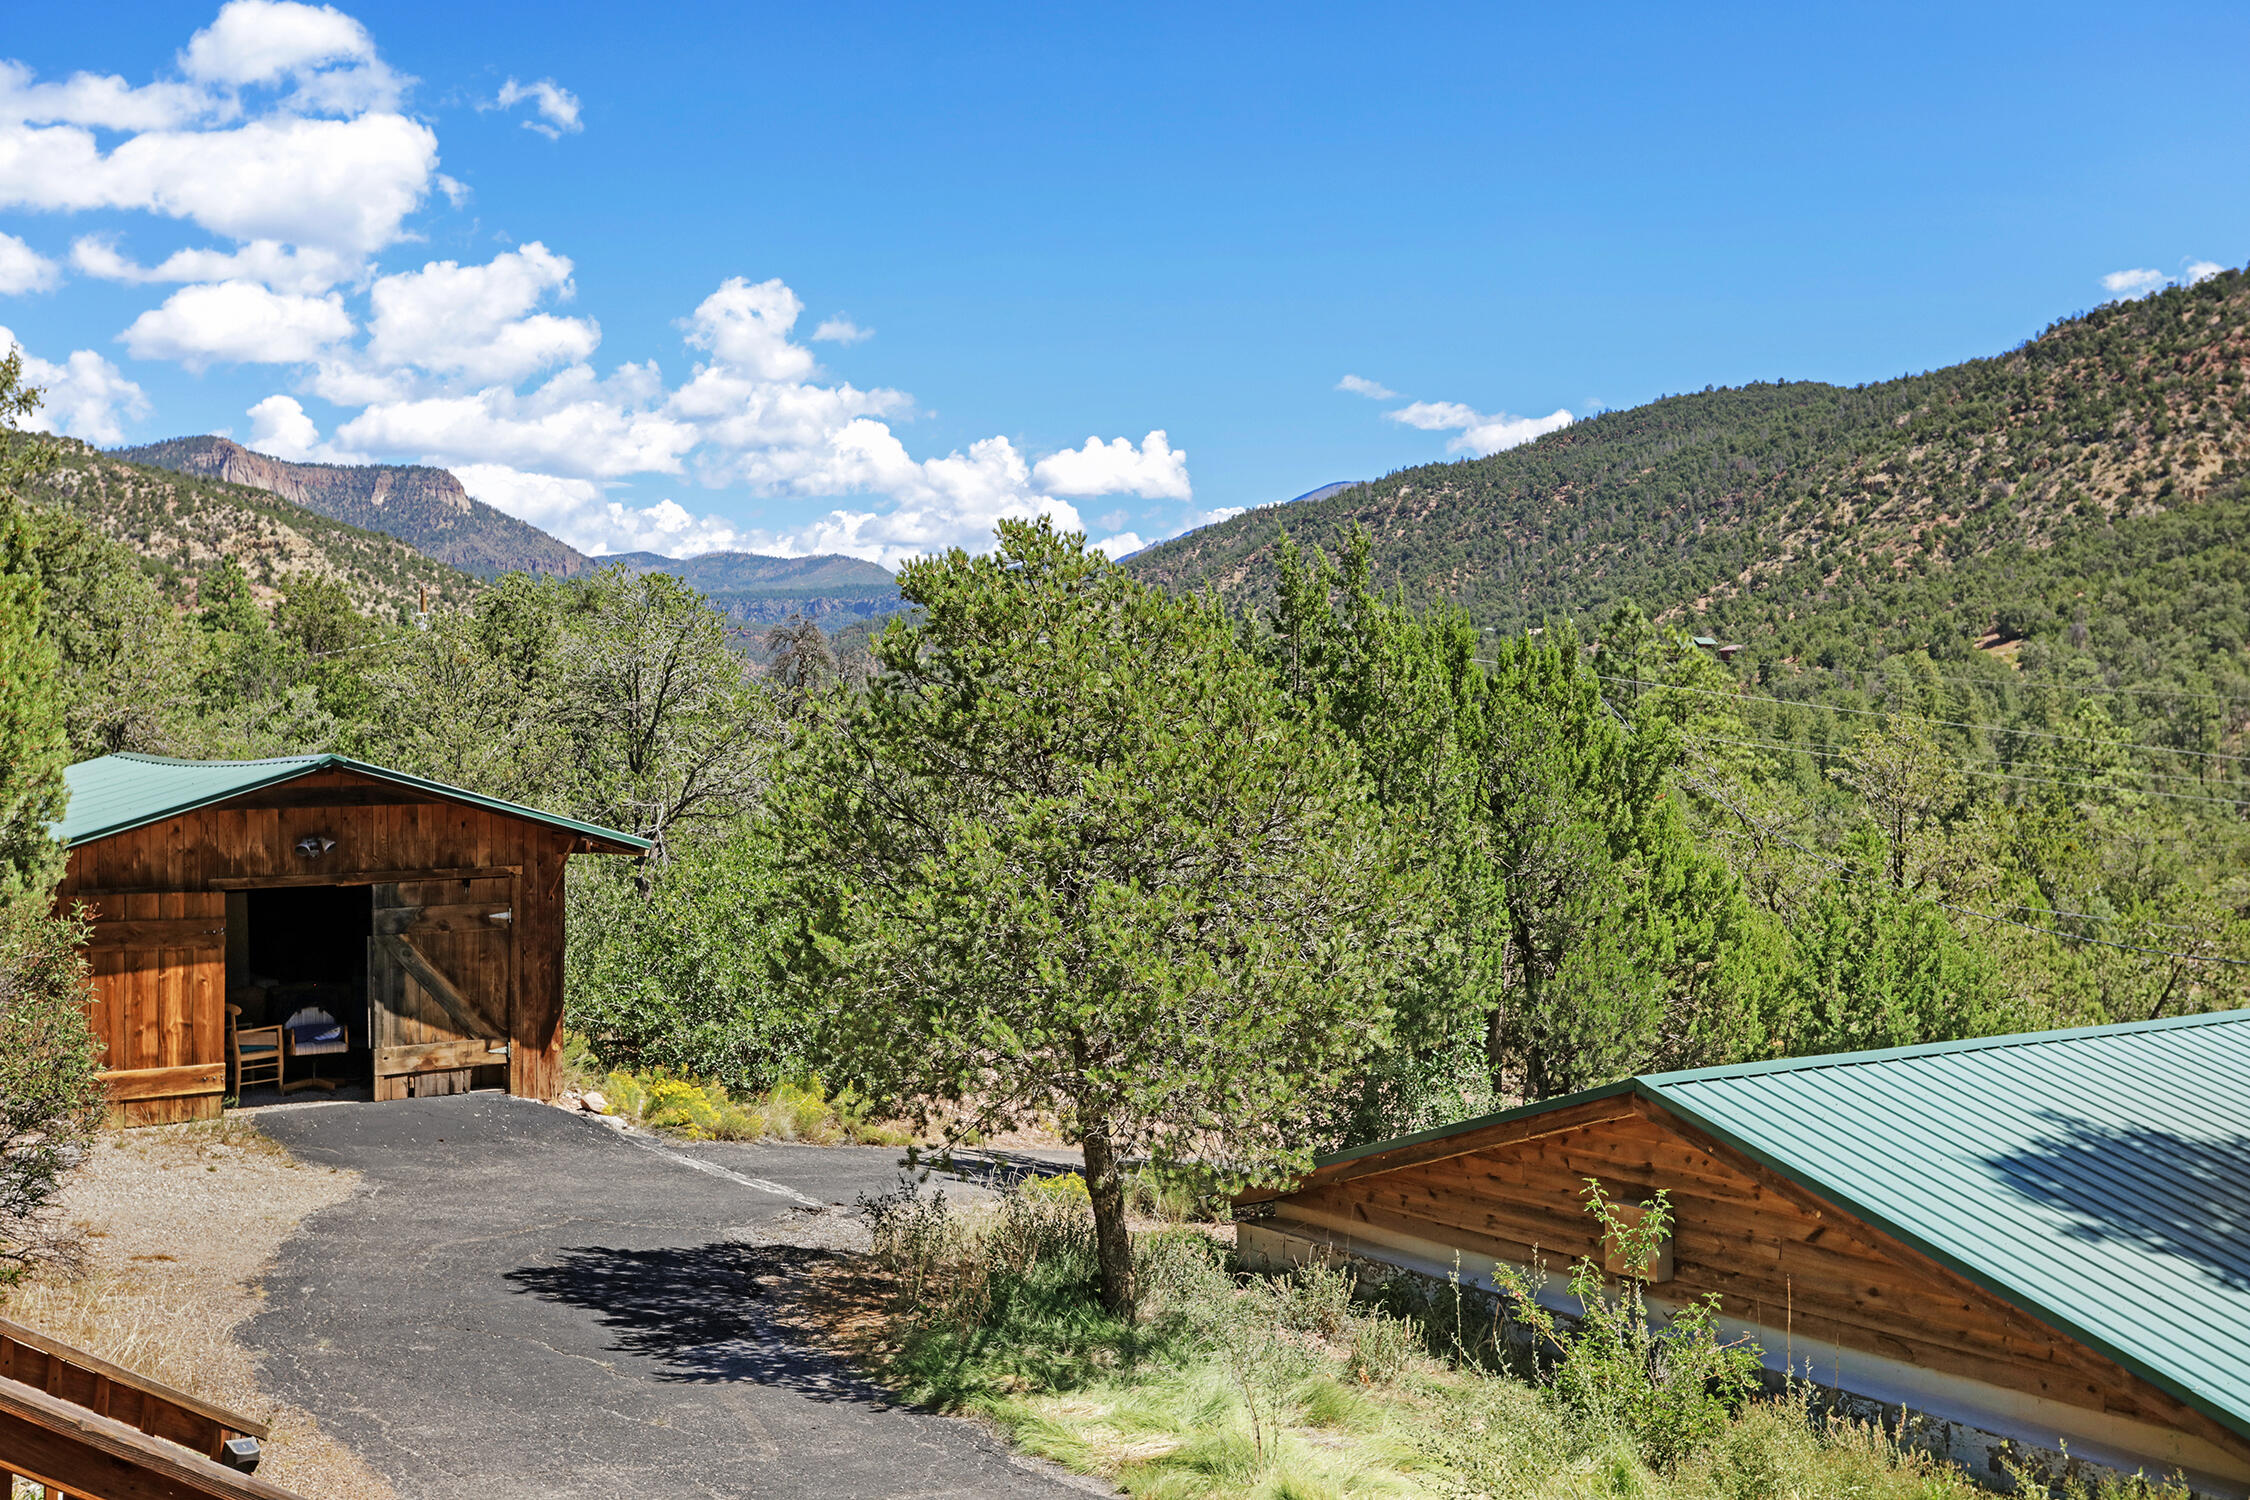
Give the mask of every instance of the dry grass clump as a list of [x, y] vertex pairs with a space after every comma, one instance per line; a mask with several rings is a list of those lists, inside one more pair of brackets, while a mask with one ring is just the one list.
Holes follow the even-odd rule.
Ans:
[[6, 1291], [0, 1312], [130, 1369], [266, 1424], [272, 1429], [259, 1477], [323, 1500], [395, 1500], [390, 1486], [304, 1412], [261, 1391], [253, 1358], [232, 1336], [235, 1327], [260, 1308], [256, 1283], [302, 1219], [351, 1195], [357, 1175], [302, 1164], [237, 1114], [218, 1121], [111, 1132], [99, 1138], [64, 1190], [63, 1211], [84, 1233], [89, 1265], [83, 1276], [38, 1276]]
[[831, 1097], [818, 1079], [784, 1083], [764, 1094], [735, 1095], [720, 1084], [675, 1077], [662, 1070], [638, 1075], [622, 1070], [611, 1072], [600, 1087], [612, 1113], [649, 1127], [695, 1139], [796, 1141], [812, 1144], [865, 1144], [903, 1146], [911, 1142], [909, 1132], [869, 1118], [863, 1105], [849, 1092]]

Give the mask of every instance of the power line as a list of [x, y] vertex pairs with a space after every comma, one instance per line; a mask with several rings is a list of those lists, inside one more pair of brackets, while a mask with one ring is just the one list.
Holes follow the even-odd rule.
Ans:
[[[2096, 777], [2119, 775], [2141, 778], [2185, 780], [2199, 786], [2206, 785], [2202, 777], [2189, 773], [2177, 773], [2135, 768], [2112, 768], [2073, 762], [2059, 764], [2055, 768], [2081, 771]], [[1814, 756], [1851, 757], [1851, 750], [1826, 749], [1789, 742], [1740, 740], [1708, 735], [1702, 737], [1713, 741], [1779, 750], [1791, 750]], [[1977, 770], [1978, 763], [1947, 756], [1947, 763], [1976, 774], [1999, 775], [2004, 773]], [[2051, 780], [2053, 785], [2072, 785], [2070, 781], [2033, 777], [2011, 776], [2006, 778], [2034, 782]], [[2014, 765], [2015, 761], [2002, 759], [1988, 764]], [[2158, 792], [2159, 795], [2182, 796], [2189, 794]]]
[[[1924, 674], [1916, 673], [1916, 678], [1998, 689], [2050, 690], [2087, 694], [2161, 696], [2250, 705], [2250, 696], [2196, 692], [2192, 690], [2139, 687], [2086, 686], [2026, 679], [1993, 679], [1934, 673]], [[1878, 669], [1816, 669], [1838, 674], [1847, 670], [1870, 672]]]
[[[1849, 752], [1837, 750], [1823, 750], [1780, 742], [1746, 740], [1710, 735], [1696, 735], [1697, 740], [1708, 743], [1787, 751], [1822, 758], [1851, 760]], [[1948, 763], [1965, 774], [2028, 784], [2057, 786], [2067, 788], [2078, 787], [2078, 783], [2053, 778], [2029, 777], [1982, 769], [1963, 762], [1949, 760]], [[2250, 802], [2145, 788], [2138, 788], [2138, 794], [2241, 808], [2250, 806]]]
[[[2250, 967], [2250, 960], [2183, 953], [2041, 927], [1924, 896], [1931, 905], [1993, 923], [2075, 942], [2089, 943], [2188, 962]], [[1710, 788], [1690, 784], [1690, 788], [1725, 804], [1735, 816], [1758, 832], [1814, 858], [1847, 878], [1872, 881], [1875, 876], [1812, 848], [1759, 821]]]
[[[2054, 732], [1975, 722], [1938, 719], [1908, 712], [1801, 702], [1755, 694], [1689, 686], [1595, 673], [1599, 680], [1649, 689], [1691, 693], [1739, 702], [1757, 702], [1807, 710], [1883, 718], [1903, 718], [1934, 725], [2068, 742], [2081, 738]], [[2096, 741], [2107, 747], [2235, 762], [2250, 762], [2250, 755], [2200, 751], [2116, 741]]]

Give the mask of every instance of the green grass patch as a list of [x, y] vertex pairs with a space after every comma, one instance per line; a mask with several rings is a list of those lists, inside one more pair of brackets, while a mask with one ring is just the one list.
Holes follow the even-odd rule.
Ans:
[[[1823, 1419], [1805, 1400], [1731, 1399], [1718, 1421], [1684, 1420], [1677, 1431], [1650, 1432], [1648, 1410], [1687, 1409], [1683, 1401], [1593, 1407], [1565, 1381], [1525, 1382], [1479, 1358], [1437, 1358], [1432, 1347], [1467, 1347], [1435, 1322], [1356, 1304], [1344, 1274], [1314, 1269], [1281, 1279], [1242, 1274], [1212, 1236], [1184, 1223], [1135, 1236], [1141, 1315], [1128, 1324], [1098, 1306], [1090, 1216], [1066, 1187], [1010, 1192], [991, 1210], [965, 1214], [943, 1197], [911, 1190], [867, 1203], [877, 1263], [888, 1285], [889, 1341], [875, 1361], [880, 1375], [912, 1401], [991, 1419], [1025, 1452], [1110, 1481], [1139, 1500], [1345, 1500], [1349, 1497], [1522, 1497], [1526, 1500], [1967, 1500], [1988, 1492], [1877, 1428]], [[2181, 1488], [2132, 1481], [2066, 1485], [2066, 1500], [2186, 1500]]]

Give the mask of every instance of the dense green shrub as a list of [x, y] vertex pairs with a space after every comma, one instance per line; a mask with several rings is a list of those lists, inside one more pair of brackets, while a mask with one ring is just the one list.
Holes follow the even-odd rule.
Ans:
[[574, 861], [570, 898], [566, 1013], [606, 1064], [636, 1070], [655, 1069], [719, 1082], [731, 1089], [764, 1093], [814, 1066], [807, 1053], [812, 1020], [805, 1006], [785, 996], [775, 976], [778, 876], [764, 835], [748, 823], [717, 839], [682, 844], [670, 865], [640, 871], [617, 862]]
[[87, 1021], [87, 967], [80, 947], [84, 932], [77, 922], [49, 916], [34, 901], [0, 899], [0, 1280], [12, 1279], [40, 1262], [75, 1260], [77, 1240], [56, 1218], [55, 1201], [68, 1171], [79, 1160], [102, 1119], [106, 1095], [97, 1074], [98, 1048]]

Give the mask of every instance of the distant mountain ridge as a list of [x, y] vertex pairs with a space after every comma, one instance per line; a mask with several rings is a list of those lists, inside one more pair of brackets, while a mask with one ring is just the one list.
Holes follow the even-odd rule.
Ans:
[[895, 577], [877, 564], [836, 553], [792, 559], [728, 550], [680, 560], [645, 551], [599, 558], [600, 565], [623, 564], [639, 570], [670, 573], [704, 594], [722, 614], [743, 625], [759, 625], [801, 615], [834, 626], [879, 619], [896, 612], [902, 605]]
[[896, 591], [896, 578], [880, 565], [838, 553], [806, 557], [783, 557], [723, 550], [679, 560], [648, 551], [614, 554], [597, 559], [598, 565], [627, 564], [641, 570], [666, 572], [707, 593], [766, 589], [808, 590], [868, 587]]
[[290, 461], [257, 452], [226, 438], [206, 435], [118, 449], [106, 455], [116, 460], [270, 494], [344, 526], [395, 538], [423, 555], [485, 581], [512, 571], [573, 577], [616, 564], [675, 575], [707, 596], [719, 611], [742, 624], [757, 624], [799, 615], [842, 622], [883, 617], [900, 607], [895, 577], [877, 564], [838, 554], [793, 559], [728, 550], [680, 560], [648, 551], [593, 558], [540, 529], [469, 496], [451, 471], [424, 465], [346, 465]]
[[444, 469], [418, 465], [345, 465], [288, 461], [254, 451], [221, 436], [196, 436], [113, 450], [112, 458], [267, 491], [329, 518], [398, 538], [426, 555], [487, 580], [508, 571], [575, 576], [599, 566], [592, 559], [548, 533], [468, 496], [455, 475]]

